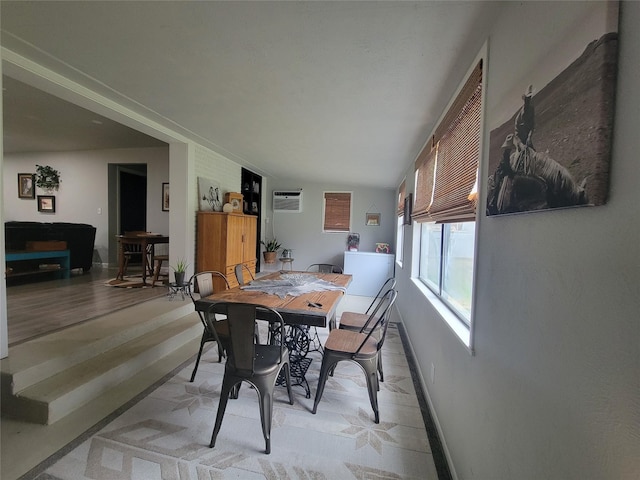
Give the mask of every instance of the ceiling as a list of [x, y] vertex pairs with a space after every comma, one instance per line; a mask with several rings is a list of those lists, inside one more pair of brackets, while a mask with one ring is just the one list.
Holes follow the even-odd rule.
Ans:
[[[498, 13], [500, 2], [421, 1], [357, 2], [338, 1], [232, 2], [139, 1], [121, 2], [15, 2], [1, 1], [2, 46], [165, 127], [175, 131], [259, 173], [274, 178], [396, 188], [408, 166], [413, 162], [486, 38], [488, 28]], [[5, 152], [52, 151], [155, 146], [162, 142], [110, 120], [12, 78], [3, 78]]]

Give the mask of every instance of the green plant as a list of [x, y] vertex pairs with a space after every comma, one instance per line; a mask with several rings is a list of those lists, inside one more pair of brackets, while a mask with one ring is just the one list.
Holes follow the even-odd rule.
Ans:
[[281, 244], [277, 242], [277, 239], [273, 239], [267, 242], [261, 241], [261, 244], [265, 247], [265, 251], [270, 252], [276, 252], [281, 248]]
[[171, 267], [175, 272], [182, 273], [186, 272], [187, 267], [188, 269], [188, 264], [183, 260], [185, 259], [181, 259], [176, 262], [175, 266], [171, 266]]
[[49, 166], [36, 165], [36, 186], [46, 190], [58, 190], [61, 182], [60, 175], [59, 171]]

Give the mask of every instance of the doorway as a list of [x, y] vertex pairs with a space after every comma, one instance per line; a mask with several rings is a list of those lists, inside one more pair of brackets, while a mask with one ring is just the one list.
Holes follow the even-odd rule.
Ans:
[[147, 190], [146, 165], [134, 165], [141, 168], [132, 169], [129, 167], [120, 169], [119, 176], [119, 212], [120, 224], [119, 233], [122, 234], [129, 231], [146, 231], [146, 212]]
[[109, 211], [109, 265], [118, 266], [118, 249], [117, 236], [127, 231], [146, 231], [147, 219], [147, 164], [109, 164], [108, 192], [109, 204], [113, 206]]

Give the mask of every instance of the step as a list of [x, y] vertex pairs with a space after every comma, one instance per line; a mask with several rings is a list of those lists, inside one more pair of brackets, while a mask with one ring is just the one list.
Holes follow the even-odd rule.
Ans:
[[53, 376], [98, 354], [117, 347], [194, 311], [192, 302], [168, 302], [166, 298], [159, 298], [88, 321], [9, 348], [9, 357], [0, 361], [1, 385], [3, 392], [17, 393], [43, 380]]
[[202, 331], [201, 323], [196, 313], [191, 313], [168, 323], [158, 320], [160, 325], [156, 328], [104, 352], [96, 352], [95, 356], [74, 364], [54, 375], [28, 387], [11, 396], [2, 396], [2, 410], [4, 415], [35, 423], [52, 424], [136, 374], [186, 344], [200, 338]]
[[[56, 453], [59, 449], [73, 441], [117, 410], [128, 405], [142, 394], [147, 393], [170, 375], [184, 368], [187, 362], [192, 363], [194, 355], [198, 350], [200, 337], [161, 359], [150, 366], [111, 389], [108, 393], [93, 400], [51, 425], [42, 425], [6, 418], [2, 418], [2, 447], [1, 478], [9, 480], [21, 478], [32, 468]], [[21, 461], [6, 461], [17, 457]]]

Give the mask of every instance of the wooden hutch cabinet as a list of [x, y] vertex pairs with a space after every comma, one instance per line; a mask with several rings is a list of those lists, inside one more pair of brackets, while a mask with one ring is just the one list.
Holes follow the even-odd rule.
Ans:
[[[255, 274], [256, 268], [257, 217], [238, 213], [204, 212], [198, 212], [197, 221], [197, 239], [196, 264], [198, 272], [211, 270], [215, 270], [225, 274], [231, 287], [238, 286], [234, 270], [236, 264], [243, 263]], [[213, 284], [216, 290], [226, 288], [220, 279], [218, 284]]]

